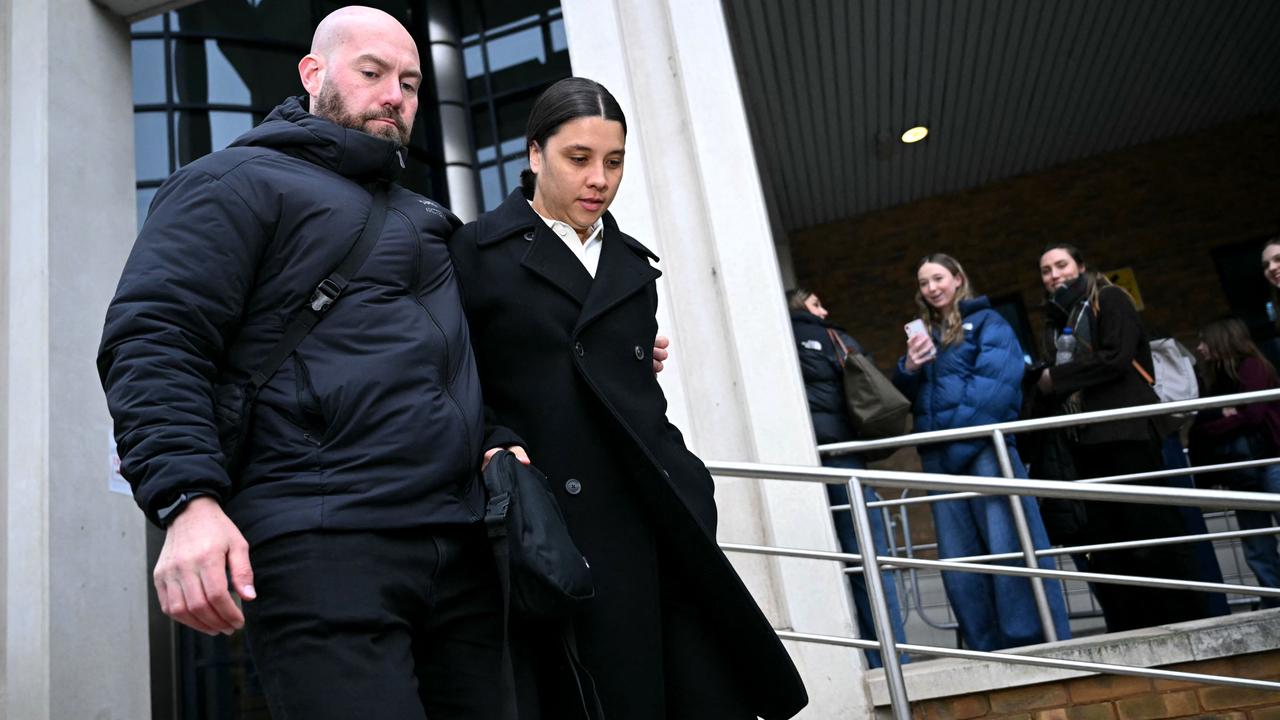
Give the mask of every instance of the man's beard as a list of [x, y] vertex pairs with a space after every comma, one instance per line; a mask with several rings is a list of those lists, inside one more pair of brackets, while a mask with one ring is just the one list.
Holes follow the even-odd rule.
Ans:
[[[313, 114], [323, 117], [341, 126], [357, 130], [378, 137], [396, 142], [404, 146], [409, 146], [411, 130], [391, 108], [359, 114], [350, 111], [336, 88], [324, 82], [316, 99]], [[395, 128], [376, 122], [372, 130], [365, 128], [368, 122], [380, 118], [391, 119], [395, 124]]]

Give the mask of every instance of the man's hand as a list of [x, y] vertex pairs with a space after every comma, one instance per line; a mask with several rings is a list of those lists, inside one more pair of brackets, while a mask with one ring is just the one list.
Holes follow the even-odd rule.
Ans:
[[669, 358], [669, 353], [667, 349], [670, 344], [669, 338], [659, 335], [655, 339], [652, 355], [653, 370], [655, 374], [660, 373], [663, 369], [663, 363]]
[[244, 617], [231, 596], [227, 582], [228, 569], [237, 594], [246, 602], [256, 598], [247, 542], [213, 497], [199, 497], [190, 501], [168, 527], [163, 548], [155, 567], [153, 577], [162, 611], [174, 620], [206, 634], [230, 634], [244, 626]]
[[505, 447], [497, 447], [486, 451], [483, 457], [481, 469], [483, 471], [487, 466], [493, 456], [501, 450], [509, 450], [521, 464], [529, 465], [531, 461], [523, 447], [514, 445]]

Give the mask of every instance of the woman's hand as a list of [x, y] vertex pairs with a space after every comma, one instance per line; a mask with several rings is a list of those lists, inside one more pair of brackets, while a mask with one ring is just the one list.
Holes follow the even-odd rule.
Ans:
[[501, 450], [509, 450], [521, 464], [529, 465], [531, 461], [523, 447], [514, 445], [513, 446], [492, 448], [484, 453], [481, 469], [483, 471], [495, 454]]
[[1237, 408], [1233, 407], [1225, 407], [1221, 410], [1223, 417], [1230, 417], [1238, 414]]
[[663, 370], [663, 364], [669, 357], [669, 353], [668, 349], [670, 342], [668, 338], [659, 334], [655, 339], [654, 346], [652, 353], [652, 362], [655, 375]]
[[908, 338], [907, 350], [904, 365], [907, 372], [914, 373], [918, 371], [920, 367], [934, 360], [936, 356], [936, 349], [931, 337], [927, 334], [921, 333]]
[[1037, 381], [1037, 387], [1042, 395], [1049, 396], [1053, 394], [1053, 383], [1049, 367], [1041, 371], [1041, 374]]

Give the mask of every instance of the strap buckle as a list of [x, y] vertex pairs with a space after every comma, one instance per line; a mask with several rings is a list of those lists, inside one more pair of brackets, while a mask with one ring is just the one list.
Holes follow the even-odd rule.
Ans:
[[317, 313], [324, 313], [330, 307], [340, 294], [341, 288], [329, 278], [325, 278], [316, 288], [309, 302], [310, 308]]

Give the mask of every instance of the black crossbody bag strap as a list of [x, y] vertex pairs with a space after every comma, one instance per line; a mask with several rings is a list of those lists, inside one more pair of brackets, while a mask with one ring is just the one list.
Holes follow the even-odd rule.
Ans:
[[318, 283], [305, 307], [300, 310], [286, 329], [282, 337], [259, 367], [250, 377], [250, 394], [255, 395], [271, 378], [346, 288], [351, 278], [361, 269], [381, 234], [387, 212], [388, 194], [385, 185], [379, 184], [374, 191], [370, 214], [361, 234], [336, 269]]

